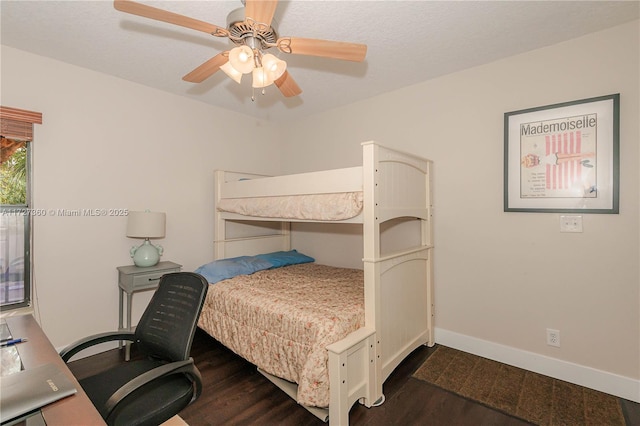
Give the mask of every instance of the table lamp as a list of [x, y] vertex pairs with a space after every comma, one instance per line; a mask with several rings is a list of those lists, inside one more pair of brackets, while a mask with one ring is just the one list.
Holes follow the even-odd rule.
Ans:
[[135, 265], [141, 267], [149, 267], [157, 264], [163, 252], [162, 246], [150, 244], [149, 238], [165, 238], [166, 213], [154, 212], [147, 210], [145, 211], [130, 211], [128, 215], [127, 229], [126, 236], [132, 238], [144, 238], [145, 240], [140, 246], [131, 248], [130, 253]]

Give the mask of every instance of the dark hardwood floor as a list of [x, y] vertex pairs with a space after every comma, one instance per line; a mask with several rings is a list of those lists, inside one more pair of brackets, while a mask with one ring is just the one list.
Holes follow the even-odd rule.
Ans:
[[[296, 403], [269, 381], [256, 371], [255, 367], [224, 347], [199, 329], [194, 339], [192, 354], [203, 377], [203, 393], [199, 399], [179, 414], [190, 426], [221, 425], [323, 425], [324, 423]], [[440, 389], [423, 381], [411, 377], [413, 373], [435, 349], [422, 346], [415, 351], [393, 372], [384, 385], [385, 402], [381, 406], [368, 409], [356, 403], [350, 412], [350, 425], [435, 425], [478, 426], [482, 425], [503, 426], [528, 425], [528, 423]], [[120, 350], [113, 350], [72, 362], [68, 365], [77, 377], [84, 377], [122, 362], [123, 356]], [[640, 425], [640, 404], [622, 400], [622, 406], [628, 426]], [[135, 347], [131, 354], [135, 358]]]

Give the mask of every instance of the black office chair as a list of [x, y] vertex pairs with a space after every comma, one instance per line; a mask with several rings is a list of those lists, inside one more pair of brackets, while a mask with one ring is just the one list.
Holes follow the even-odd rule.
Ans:
[[207, 280], [199, 274], [187, 272], [165, 274], [161, 279], [159, 285], [134, 332], [125, 331], [104, 333], [88, 337], [72, 344], [59, 353], [65, 362], [79, 352], [94, 345], [111, 341], [127, 341], [135, 343], [136, 347], [143, 355], [143, 359], [135, 359], [79, 381], [81, 385], [108, 425], [158, 425], [174, 416], [200, 396], [202, 389], [201, 376], [190, 356], [191, 347], [198, 320], [208, 288]]

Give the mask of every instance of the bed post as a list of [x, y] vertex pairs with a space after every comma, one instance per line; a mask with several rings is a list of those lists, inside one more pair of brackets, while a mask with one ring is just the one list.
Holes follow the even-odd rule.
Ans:
[[427, 274], [427, 308], [428, 312], [427, 321], [427, 327], [429, 334], [427, 346], [432, 347], [435, 345], [434, 332], [434, 319], [435, 315], [434, 296], [434, 267], [433, 250], [434, 238], [433, 233], [434, 229], [433, 222], [432, 176], [433, 168], [433, 161], [427, 161], [427, 172], [426, 177], [428, 220], [422, 220], [422, 245], [428, 247]]
[[365, 405], [370, 406], [383, 397], [382, 363], [380, 362], [381, 350], [380, 336], [376, 333], [380, 328], [379, 320], [381, 307], [380, 292], [380, 266], [378, 262], [380, 255], [380, 228], [377, 213], [377, 175], [379, 156], [379, 146], [373, 142], [362, 143], [363, 154], [363, 253], [365, 312], [365, 326], [376, 331], [373, 337], [374, 341], [373, 354], [375, 369], [369, 383], [369, 394], [372, 400], [365, 401]]

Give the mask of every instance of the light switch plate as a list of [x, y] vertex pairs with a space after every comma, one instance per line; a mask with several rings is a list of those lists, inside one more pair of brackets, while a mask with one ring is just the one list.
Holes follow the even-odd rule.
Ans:
[[582, 215], [560, 215], [560, 232], [579, 233], [583, 232]]

